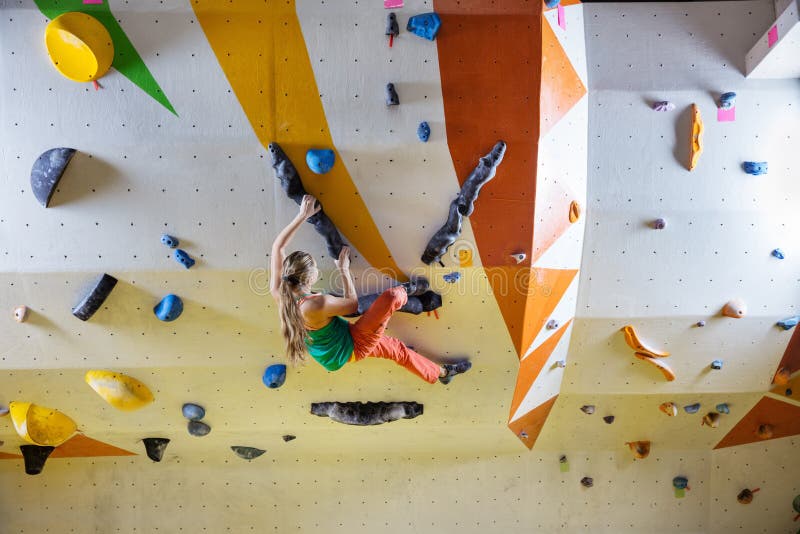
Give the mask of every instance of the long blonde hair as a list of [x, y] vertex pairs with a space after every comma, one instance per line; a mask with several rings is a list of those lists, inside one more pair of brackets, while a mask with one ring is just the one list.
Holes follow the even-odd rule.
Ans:
[[279, 284], [281, 330], [286, 342], [287, 357], [292, 365], [297, 365], [305, 362], [307, 331], [303, 317], [295, 300], [294, 291], [301, 286], [308, 285], [315, 270], [315, 261], [310, 254], [300, 251], [295, 251], [286, 257], [283, 263], [281, 277]]

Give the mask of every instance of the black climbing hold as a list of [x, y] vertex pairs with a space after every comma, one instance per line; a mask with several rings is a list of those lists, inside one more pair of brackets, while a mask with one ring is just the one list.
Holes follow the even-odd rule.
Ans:
[[73, 315], [81, 320], [86, 321], [98, 310], [111, 292], [117, 283], [117, 278], [104, 273], [95, 286], [72, 311]]
[[[442, 299], [440, 295], [430, 290], [418, 296], [409, 296], [407, 302], [397, 311], [417, 315], [423, 312], [432, 311], [442, 306]], [[374, 294], [364, 295], [358, 297], [358, 307], [357, 312], [347, 317], [355, 317], [361, 315], [373, 304], [380, 294], [375, 292]]]
[[144, 438], [143, 441], [146, 451], [148, 457], [155, 462], [160, 462], [162, 459], [166, 448], [170, 440], [166, 438]]
[[48, 150], [41, 154], [34, 163], [31, 173], [30, 180], [34, 196], [42, 206], [48, 207], [53, 194], [65, 170], [76, 151], [72, 148], [59, 147]]
[[[303, 186], [299, 175], [295, 167], [281, 148], [277, 143], [270, 143], [268, 147], [272, 157], [272, 165], [276, 177], [280, 182], [282, 188], [289, 198], [299, 205], [307, 193]], [[341, 235], [333, 223], [322, 209], [314, 215], [308, 218], [307, 222], [313, 225], [316, 231], [325, 239], [329, 256], [337, 259], [342, 248], [345, 244]]]
[[282, 438], [285, 441], [283, 442], [288, 442], [293, 440], [296, 439], [296, 436], [292, 435], [283, 435]]
[[211, 427], [207, 424], [201, 421], [191, 420], [186, 427], [191, 436], [201, 437], [205, 436], [211, 432]]
[[434, 12], [429, 12], [410, 17], [407, 24], [407, 31], [408, 31], [418, 36], [431, 41], [435, 39], [441, 26], [441, 20], [438, 14]]
[[589, 488], [593, 487], [593, 478], [589, 477], [583, 477], [580, 482], [585, 487]]
[[268, 387], [273, 389], [281, 387], [284, 383], [286, 378], [286, 373], [287, 367], [283, 364], [273, 364], [266, 368], [262, 377], [262, 382]]
[[419, 124], [417, 131], [417, 135], [418, 139], [422, 142], [426, 142], [429, 140], [431, 131], [428, 123], [424, 121]]
[[615, 416], [604, 416], [603, 418], [604, 422], [608, 424], [612, 424], [614, 422], [615, 418]]
[[385, 29], [385, 35], [388, 36], [395, 36], [395, 37], [399, 35], [399, 27], [397, 22], [396, 15], [393, 11], [387, 14]]
[[182, 407], [182, 415], [187, 419], [194, 421], [198, 421], [202, 419], [205, 415], [205, 410], [203, 407], [193, 403], [185, 403]]
[[266, 451], [258, 448], [242, 446], [231, 446], [231, 450], [238, 456], [249, 461], [254, 459], [264, 454]]
[[21, 445], [20, 449], [24, 459], [25, 469], [26, 474], [31, 475], [36, 475], [41, 473], [48, 458], [55, 448], [51, 446], [25, 445]]
[[311, 414], [330, 418], [338, 422], [351, 425], [365, 426], [382, 424], [404, 418], [411, 419], [423, 414], [423, 405], [415, 402], [322, 402], [311, 404]]
[[181, 249], [176, 249], [174, 253], [174, 258], [180, 263], [187, 269], [190, 269], [195, 263], [195, 261], [188, 253]]
[[183, 310], [183, 303], [180, 297], [173, 294], [169, 294], [162, 299], [153, 309], [154, 313], [158, 319], [165, 322], [169, 322], [173, 321], [179, 317]]
[[385, 90], [385, 102], [387, 106], [395, 106], [399, 105], [399, 97], [396, 91], [395, 87], [393, 83], [387, 83]]
[[161, 243], [171, 248], [176, 248], [179, 244], [179, 240], [176, 238], [167, 234], [163, 234], [161, 237]]

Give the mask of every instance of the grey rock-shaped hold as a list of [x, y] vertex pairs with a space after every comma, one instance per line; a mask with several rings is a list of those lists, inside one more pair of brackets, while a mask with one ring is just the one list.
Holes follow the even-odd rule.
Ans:
[[591, 477], [583, 477], [580, 482], [585, 487], [589, 488], [593, 487], [593, 478]]
[[[417, 315], [423, 312], [432, 311], [441, 307], [442, 303], [441, 296], [430, 290], [418, 296], [409, 296], [407, 302], [397, 311]], [[380, 294], [375, 292], [375, 294], [363, 295], [358, 298], [358, 308], [355, 314], [349, 315], [352, 317], [358, 316], [364, 313], [374, 302]]]
[[231, 450], [239, 457], [249, 461], [254, 459], [263, 455], [266, 451], [258, 448], [242, 446], [231, 446]]
[[391, 12], [387, 14], [385, 29], [385, 36], [399, 36], [399, 27], [396, 16], [395, 12]]
[[586, 414], [592, 415], [595, 411], [595, 406], [593, 405], [584, 405], [579, 409], [582, 411]]
[[286, 434], [288, 435], [283, 435], [282, 438], [285, 441], [283, 442], [288, 442], [293, 440], [296, 439], [296, 436]]
[[74, 148], [57, 147], [46, 151], [40, 155], [34, 163], [31, 173], [30, 180], [33, 193], [35, 197], [42, 206], [48, 207], [53, 194], [65, 170], [76, 151]]
[[609, 416], [604, 416], [603, 418], [604, 422], [608, 424], [612, 424], [614, 422], [615, 418], [615, 416], [611, 415]]
[[734, 92], [727, 92], [720, 95], [720, 107], [723, 109], [729, 109], [735, 105], [737, 94]]
[[190, 435], [198, 437], [202, 437], [205, 436], [211, 432], [211, 427], [207, 424], [201, 421], [192, 420], [187, 424], [187, 429]]
[[326, 416], [338, 422], [351, 425], [365, 426], [382, 424], [404, 418], [409, 419], [417, 417], [423, 413], [423, 405], [416, 402], [323, 402], [311, 404], [311, 414], [324, 417]]
[[387, 106], [396, 106], [400, 103], [398, 94], [393, 83], [387, 83], [385, 90], [385, 102]]
[[446, 222], [434, 235], [427, 244], [426, 248], [421, 257], [421, 261], [428, 265], [435, 262], [441, 263], [441, 258], [460, 235], [462, 230], [462, 216], [459, 210], [458, 199], [454, 199], [450, 205]]
[[73, 315], [83, 321], [87, 321], [102, 305], [117, 283], [117, 278], [104, 273], [101, 278], [94, 287], [72, 311]]
[[[299, 205], [307, 193], [303, 186], [298, 171], [285, 153], [277, 143], [270, 143], [268, 147], [272, 158], [272, 165], [276, 177], [280, 182], [282, 188], [289, 198]], [[312, 224], [317, 232], [325, 239], [329, 256], [338, 258], [340, 251], [345, 245], [343, 238], [333, 223], [324, 212], [324, 208], [306, 220]]]
[[55, 448], [51, 446], [25, 445], [21, 445], [20, 449], [24, 459], [25, 471], [27, 475], [36, 475], [41, 473], [44, 467], [46, 461]]
[[675, 104], [668, 101], [658, 101], [653, 103], [653, 108], [655, 111], [664, 112], [672, 111], [676, 108]]
[[182, 415], [187, 419], [191, 421], [198, 421], [202, 419], [205, 415], [205, 410], [202, 406], [192, 403], [185, 403], [182, 407]]
[[146, 451], [148, 457], [155, 462], [160, 462], [162, 458], [170, 439], [166, 438], [144, 438], [143, 441]]
[[689, 414], [693, 414], [698, 412], [701, 406], [700, 403], [696, 403], [685, 406], [684, 407], [685, 412]]

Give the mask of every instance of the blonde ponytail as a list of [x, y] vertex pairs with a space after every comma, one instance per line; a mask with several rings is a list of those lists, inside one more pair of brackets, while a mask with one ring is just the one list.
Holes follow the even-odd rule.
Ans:
[[297, 365], [305, 363], [307, 331], [303, 317], [295, 300], [294, 291], [302, 285], [307, 284], [315, 266], [313, 258], [305, 252], [297, 251], [291, 254], [284, 260], [279, 287], [280, 299], [280, 308], [279, 312], [281, 323], [281, 331], [286, 342], [287, 357], [292, 365]]

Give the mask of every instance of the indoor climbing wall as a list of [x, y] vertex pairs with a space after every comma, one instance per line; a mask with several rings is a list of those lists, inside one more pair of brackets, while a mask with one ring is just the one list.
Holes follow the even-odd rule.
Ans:
[[[790, 150], [799, 133], [797, 80], [745, 81], [744, 55], [776, 19], [771, 2], [582, 5], [569, 0], [554, 9], [514, 0], [490, 3], [412, 0], [390, 10], [381, 2], [175, 1], [135, 6], [123, 0], [0, 0], [0, 187], [0, 325], [0, 408], [16, 400], [54, 408], [76, 421], [79, 434], [54, 449], [41, 474], [27, 477], [11, 417], [0, 418], [1, 532], [36, 532], [247, 531], [628, 532], [791, 532], [798, 471], [791, 463], [796, 403], [783, 387], [767, 394], [779, 365], [795, 371], [800, 345], [774, 323], [797, 313], [796, 205], [799, 192]], [[473, 358], [473, 369], [447, 386], [426, 384], [389, 361], [365, 360], [330, 374], [314, 363], [289, 371], [282, 387], [270, 390], [261, 380], [266, 367], [285, 362], [275, 304], [268, 295], [270, 242], [298, 210], [276, 180], [269, 143], [279, 143], [354, 252], [353, 269], [360, 292], [375, 291], [411, 274], [427, 275], [444, 303], [436, 312], [395, 316], [388, 331], [426, 355]], [[61, 76], [49, 59], [44, 37], [50, 19], [74, 11], [92, 15], [107, 29], [115, 54], [108, 74], [78, 84]], [[499, 139], [506, 142], [506, 153], [440, 264], [419, 259], [471, 172]], [[413, 401], [425, 405], [421, 416], [370, 427], [347, 426], [309, 413], [311, 403], [326, 401]], [[87, 369], [126, 373], [151, 391], [155, 401], [129, 413], [106, 403], [84, 380]], [[29, 180], [39, 154], [56, 146], [78, 149], [44, 208]], [[671, 352], [672, 383], [632, 352], [619, 328], [631, 323], [648, 347]], [[322, 238], [306, 225], [291, 247], [314, 253], [324, 276], [318, 287], [336, 289], [332, 260]], [[119, 281], [93, 316], [83, 323], [70, 313], [105, 272]], [[692, 174], [686, 170], [692, 102], [699, 104], [706, 124], [704, 153]], [[410, 17], [436, 10], [442, 27], [432, 42], [406, 30]], [[184, 311], [174, 322], [160, 322], [152, 310], [168, 293], [181, 297]], [[307, 149], [332, 149], [336, 162], [327, 174], [314, 174], [305, 162]], [[189, 435], [182, 404], [201, 404], [209, 435]], [[735, 123], [716, 123], [718, 93], [737, 91]], [[144, 437], [170, 439], [159, 463], [145, 455]], [[196, 263], [187, 270], [160, 239], [171, 235]], [[720, 317], [725, 302], [737, 298], [748, 304], [746, 318]], [[743, 161], [769, 161], [769, 174], [755, 177], [741, 171]], [[650, 440], [650, 456], [635, 460], [625, 442]], [[699, 424], [710, 408], [728, 404], [715, 429]], [[776, 439], [758, 440], [750, 427], [772, 423]], [[267, 452], [247, 462], [230, 447], [253, 447]], [[664, 114], [650, 109], [655, 100], [670, 100], [677, 108]], [[744, 488], [759, 489], [749, 506], [735, 501]], [[384, 28], [392, 11], [400, 32], [390, 40]], [[400, 105], [386, 106], [386, 84], [393, 83]], [[670, 419], [657, 408], [673, 401], [681, 412]], [[675, 492], [673, 478], [686, 476], [690, 490]], [[422, 121], [431, 129], [426, 143], [416, 134]], [[25, 322], [15, 322], [13, 310], [27, 305]], [[682, 407], [701, 403], [693, 416]]]

